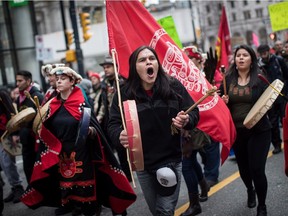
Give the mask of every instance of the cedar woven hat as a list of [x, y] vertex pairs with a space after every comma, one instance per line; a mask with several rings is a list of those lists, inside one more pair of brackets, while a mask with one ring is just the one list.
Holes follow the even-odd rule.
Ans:
[[99, 64], [100, 66], [109, 65], [113, 65], [113, 60], [111, 56], [106, 56], [104, 60], [105, 61]]
[[156, 172], [157, 183], [157, 192], [162, 196], [168, 196], [172, 195], [175, 191], [177, 186], [178, 180], [178, 178], [176, 172], [173, 168], [167, 167], [161, 167], [163, 168], [159, 168]]
[[53, 69], [52, 69], [50, 73], [51, 74], [60, 75], [64, 74], [70, 77], [75, 80], [75, 83], [80, 83], [82, 79], [82, 76], [80, 75], [72, 69], [69, 67], [58, 67]]

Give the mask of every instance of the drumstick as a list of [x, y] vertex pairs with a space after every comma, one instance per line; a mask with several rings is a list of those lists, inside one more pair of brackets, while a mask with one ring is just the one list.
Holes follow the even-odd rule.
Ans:
[[36, 106], [36, 105], [35, 101], [31, 98], [31, 96], [29, 92], [25, 90], [24, 93], [27, 98], [32, 102], [33, 102], [34, 105]]
[[226, 69], [224, 65], [221, 65], [220, 70], [223, 76], [223, 82], [224, 94], [226, 97], [227, 93], [226, 84], [226, 80], [225, 75]]
[[[114, 67], [115, 75], [115, 79], [117, 91], [118, 100], [121, 118], [122, 120], [123, 129], [126, 131], [126, 125], [125, 123], [123, 111], [121, 101], [122, 101], [121, 97], [119, 81], [118, 70], [115, 57], [116, 53], [116, 51], [117, 50], [113, 49], [111, 50]], [[130, 158], [130, 149], [128, 146], [126, 149], [127, 160], [129, 167], [129, 169], [132, 181], [133, 187], [136, 188], [135, 182], [133, 174], [132, 169]]]
[[278, 95], [280, 95], [288, 101], [288, 100], [287, 96], [286, 96], [279, 91], [268, 81], [264, 75], [260, 74], [258, 74], [258, 78], [259, 78], [266, 83], [274, 90], [278, 93], [280, 94]]
[[[210, 96], [215, 92], [217, 91], [217, 87], [215, 86], [212, 87], [212, 88], [207, 91], [205, 95], [204, 95], [196, 102], [183, 113], [187, 114], [191, 111], [197, 106], [204, 100], [209, 96]], [[178, 132], [178, 131], [174, 125], [172, 123], [171, 127], [172, 135], [177, 134]]]
[[39, 100], [37, 96], [34, 96], [34, 100], [36, 105], [36, 107], [38, 110], [40, 118], [41, 123], [43, 123], [42, 115], [41, 114], [40, 109]]

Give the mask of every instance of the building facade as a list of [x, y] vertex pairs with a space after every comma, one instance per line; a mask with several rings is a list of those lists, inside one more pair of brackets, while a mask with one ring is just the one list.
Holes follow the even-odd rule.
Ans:
[[[15, 85], [15, 73], [19, 70], [27, 70], [31, 71], [35, 80], [45, 86], [45, 81], [40, 74], [40, 65], [47, 63], [55, 63], [63, 60], [67, 49], [76, 49], [74, 44], [67, 46], [67, 39], [64, 32], [68, 30], [73, 31], [71, 19], [70, 1], [37, 1], [17, 0], [13, 6], [13, 1], [0, 1], [0, 86]], [[142, 1], [149, 12], [157, 19], [171, 15], [174, 19], [181, 42], [185, 45], [195, 44], [203, 50], [208, 50], [210, 46], [214, 47], [216, 42], [221, 14], [222, 5], [225, 6], [230, 28], [232, 42], [232, 46], [243, 43], [246, 43], [253, 46], [252, 35], [256, 35], [259, 39], [259, 43], [266, 43], [272, 45], [273, 41], [269, 40], [269, 34], [272, 32], [268, 10], [268, 5], [282, 1], [274, 0], [234, 1], [229, 0], [219, 1], [195, 0], [191, 1], [177, 0], [169, 1], [165, 0], [151, 1]], [[77, 22], [80, 44], [83, 53], [84, 71], [90, 70], [99, 71], [103, 69], [98, 65], [109, 52], [105, 5], [104, 1], [75, 1], [77, 14], [83, 12], [89, 13], [91, 18], [91, 33], [94, 35], [89, 40], [84, 43], [82, 38], [82, 34], [79, 18], [77, 15]], [[280, 40], [287, 40], [287, 31], [276, 32]], [[71, 66], [77, 68], [77, 63], [73, 63]]]

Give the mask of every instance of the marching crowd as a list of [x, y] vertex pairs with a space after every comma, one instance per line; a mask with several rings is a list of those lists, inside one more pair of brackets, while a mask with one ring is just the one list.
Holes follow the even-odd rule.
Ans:
[[[5, 89], [0, 90], [0, 119], [1, 143], [5, 139], [13, 146], [22, 144], [23, 167], [28, 186], [24, 189], [16, 164], [15, 157], [8, 153], [0, 144], [0, 165], [12, 189], [7, 197], [3, 197], [3, 179], [0, 207], [3, 212], [4, 202], [23, 203], [33, 209], [43, 206], [55, 207], [55, 215], [63, 215], [69, 213], [73, 215], [100, 215], [102, 206], [110, 208], [112, 215], [128, 215], [127, 208], [135, 202], [136, 195], [130, 184], [133, 178], [126, 154], [129, 138], [127, 131], [122, 122], [122, 112], [117, 94], [121, 94], [122, 100], [134, 100], [136, 104], [140, 128], [144, 162], [144, 169], [136, 172], [145, 199], [152, 215], [174, 215], [180, 188], [181, 176], [186, 182], [190, 206], [180, 215], [187, 216], [199, 215], [202, 211], [200, 203], [207, 201], [209, 189], [218, 183], [220, 160], [220, 143], [198, 129], [199, 111], [197, 107], [188, 113], [184, 112], [195, 103], [183, 85], [176, 79], [166, 74], [154, 49], [148, 46], [142, 46], [133, 51], [129, 59], [129, 78], [117, 80], [115, 74], [116, 69], [112, 58], [108, 55], [101, 64], [104, 71], [104, 76], [97, 72], [87, 71], [87, 78], [82, 78], [76, 71], [64, 64], [48, 64], [42, 66], [41, 72], [49, 84], [49, 88], [44, 94], [33, 82], [32, 74], [28, 71], [18, 71], [16, 75], [16, 88], [9, 92]], [[284, 82], [283, 94], [287, 96], [288, 66], [288, 41], [283, 45], [281, 41], [276, 41], [273, 49], [266, 45], [261, 45], [255, 50], [247, 45], [241, 45], [234, 48], [229, 67], [224, 75], [217, 66], [217, 56], [211, 48], [208, 54], [202, 53], [194, 46], [184, 47], [183, 51], [206, 77], [211, 84], [217, 86], [219, 94], [229, 109], [237, 132], [237, 137], [233, 147], [241, 178], [247, 190], [247, 207], [252, 208], [257, 207], [257, 216], [267, 216], [266, 200], [268, 185], [265, 170], [266, 160], [271, 142], [274, 146], [273, 155], [281, 152], [280, 122], [284, 116], [285, 100], [280, 96], [270, 109], [253, 128], [247, 129], [243, 124], [244, 119], [268, 85], [258, 78], [258, 74], [264, 75], [271, 84], [276, 78]], [[7, 133], [7, 123], [22, 112], [24, 122], [28, 115], [27, 108], [33, 108], [35, 119], [20, 125], [21, 129]], [[38, 123], [35, 128], [35, 120], [38, 112]], [[171, 127], [176, 129], [177, 133], [171, 133]], [[226, 83], [221, 82], [225, 75]], [[197, 152], [202, 160], [198, 161]], [[115, 88], [118, 81], [119, 89]]]

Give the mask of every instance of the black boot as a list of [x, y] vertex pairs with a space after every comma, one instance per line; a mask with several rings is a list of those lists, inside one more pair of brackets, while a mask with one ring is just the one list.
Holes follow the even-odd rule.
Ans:
[[253, 187], [252, 189], [248, 189], [247, 192], [248, 196], [247, 205], [249, 208], [252, 208], [256, 207], [256, 195], [255, 190]]
[[199, 184], [201, 189], [201, 193], [199, 197], [199, 201], [202, 202], [204, 202], [208, 200], [208, 193], [210, 190], [210, 188], [205, 178], [203, 177], [201, 181], [199, 181]]
[[259, 205], [257, 208], [257, 216], [267, 216], [267, 212], [266, 205]]
[[18, 203], [22, 200], [20, 200], [24, 192], [24, 189], [22, 185], [18, 185], [14, 187], [14, 192], [13, 203]]
[[199, 195], [197, 194], [189, 194], [189, 199], [190, 203], [188, 209], [179, 216], [194, 216], [200, 214], [202, 211], [199, 201]]

